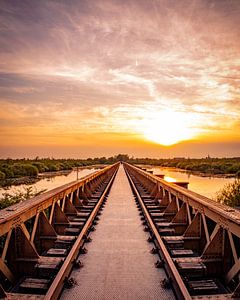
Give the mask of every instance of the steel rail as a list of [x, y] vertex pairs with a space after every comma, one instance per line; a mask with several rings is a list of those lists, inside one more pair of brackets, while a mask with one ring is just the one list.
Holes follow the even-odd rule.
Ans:
[[72, 269], [74, 260], [78, 257], [80, 248], [81, 248], [84, 242], [84, 237], [88, 231], [91, 226], [93, 221], [96, 216], [101, 205], [112, 184], [118, 170], [118, 168], [117, 168], [112, 176], [112, 177], [103, 193], [101, 197], [97, 203], [94, 209], [91, 213], [79, 236], [78, 237], [70, 251], [62, 266], [57, 274], [48, 291], [44, 298], [44, 300], [53, 300], [58, 299], [58, 298], [61, 293], [64, 286], [64, 282], [65, 280], [69, 275]]
[[161, 256], [165, 262], [164, 268], [166, 269], [167, 273], [170, 277], [171, 278], [175, 293], [177, 294], [179, 300], [188, 300], [192, 299], [192, 298], [187, 289], [178, 271], [161, 238], [154, 223], [153, 222], [150, 215], [147, 210], [141, 197], [132, 180], [130, 175], [126, 169], [125, 170], [131, 186], [141, 206], [144, 215], [153, 233], [158, 245], [159, 245], [159, 250], [161, 254]]

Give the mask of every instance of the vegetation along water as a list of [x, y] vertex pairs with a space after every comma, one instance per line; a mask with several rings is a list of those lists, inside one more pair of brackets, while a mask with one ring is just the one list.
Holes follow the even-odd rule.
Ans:
[[[175, 171], [176, 179], [182, 179], [183, 176], [194, 176], [190, 181], [190, 189], [194, 190], [199, 193], [207, 196], [213, 199], [213, 191], [218, 193], [214, 196], [217, 201], [225, 203], [229, 205], [235, 206], [240, 204], [239, 193], [239, 180], [237, 179], [240, 175], [240, 157], [228, 158], [214, 158], [208, 157], [199, 159], [191, 158], [156, 159], [148, 158], [134, 158], [124, 154], [120, 154], [112, 157], [102, 157], [83, 159], [64, 159], [42, 158], [37, 157], [34, 159], [4, 159], [0, 160], [0, 184], [2, 187], [14, 184], [32, 184], [52, 174], [55, 175], [60, 173], [60, 175], [69, 174], [75, 167], [84, 167], [102, 164], [111, 164], [120, 160], [136, 164], [141, 164], [148, 165], [152, 167], [159, 166], [161, 170], [165, 170], [166, 179], [171, 181], [171, 175], [169, 172]], [[12, 204], [23, 200], [43, 192], [45, 188], [44, 184], [37, 188], [27, 186], [13, 193], [5, 192], [1, 192], [1, 200], [0, 209]], [[219, 178], [232, 177], [229, 181], [221, 180], [219, 182], [215, 179], [211, 183], [203, 178], [203, 176], [210, 178], [221, 177]], [[206, 189], [202, 188], [202, 180]], [[186, 175], [181, 175], [182, 169]], [[64, 178], [65, 182], [70, 179]], [[179, 172], [176, 173], [176, 167]], [[205, 186], [207, 182], [208, 187]]]

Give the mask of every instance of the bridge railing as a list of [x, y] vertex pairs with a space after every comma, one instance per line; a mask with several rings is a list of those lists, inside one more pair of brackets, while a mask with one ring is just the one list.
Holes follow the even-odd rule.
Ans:
[[115, 172], [118, 165], [118, 163], [95, 172], [80, 179], [64, 185], [22, 202], [4, 209], [0, 210], [0, 298], [2, 289], [1, 284], [6, 288], [15, 284], [21, 273], [31, 273], [32, 265], [36, 263], [36, 260], [43, 251], [51, 248], [58, 235], [62, 235], [69, 222], [67, 216], [77, 214], [77, 208], [82, 206], [82, 201], [86, 201], [96, 187], [108, 177]]
[[184, 243], [187, 248], [195, 250], [200, 254], [200, 258], [206, 262], [211, 272], [221, 274], [224, 283], [232, 292], [233, 297], [240, 297], [240, 213], [238, 210], [220, 203], [175, 184], [166, 181], [135, 166], [128, 164], [124, 164], [128, 172], [138, 179], [162, 208], [165, 216], [175, 227], [177, 235], [181, 235], [184, 239]]

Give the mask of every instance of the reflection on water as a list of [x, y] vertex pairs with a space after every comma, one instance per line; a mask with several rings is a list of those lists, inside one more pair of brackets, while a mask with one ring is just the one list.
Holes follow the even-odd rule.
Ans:
[[[54, 188], [58, 187], [70, 182], [77, 180], [77, 171], [72, 171], [72, 172], [66, 175], [61, 175], [53, 177], [47, 178], [42, 179], [37, 182], [33, 184], [28, 185], [24, 184], [16, 186], [12, 186], [6, 189], [0, 188], [0, 199], [2, 195], [2, 194], [6, 192], [10, 194], [14, 194], [17, 191], [22, 191], [27, 187], [33, 187], [33, 189], [38, 191], [43, 190], [50, 190]], [[91, 169], [79, 169], [78, 174], [78, 178], [84, 177], [85, 176], [96, 171], [98, 169], [93, 168]]]
[[184, 181], [185, 181], [189, 182], [188, 189], [193, 191], [210, 198], [214, 199], [216, 195], [216, 192], [223, 188], [223, 186], [227, 183], [233, 182], [235, 178], [227, 178], [207, 177], [203, 177], [194, 175], [184, 172], [180, 172], [180, 171], [168, 168], [154, 167], [150, 167], [152, 168], [148, 168], [148, 170], [152, 170], [154, 175], [155, 174], [163, 174], [165, 175], [164, 179], [169, 182]]
[[168, 182], [176, 182], [177, 181], [176, 178], [175, 178], [168, 176], [164, 176], [164, 180], [166, 180]]
[[[208, 177], [204, 177], [198, 176], [172, 169], [169, 168], [154, 167], [146, 169], [153, 171], [153, 174], [163, 174], [166, 176], [163, 178], [169, 182], [184, 181], [189, 182], [189, 189], [207, 197], [214, 199], [216, 192], [223, 188], [226, 183], [233, 182], [235, 178], [224, 178]], [[66, 175], [62, 175], [49, 178], [45, 178], [40, 180], [34, 184], [28, 185], [23, 184], [18, 186], [13, 186], [7, 189], [0, 188], [0, 199], [4, 191], [14, 195], [14, 192], [24, 190], [25, 187], [29, 187], [31, 186], [38, 191], [45, 189], [50, 190], [75, 180], [77, 179], [77, 171], [73, 171]], [[93, 168], [91, 169], [79, 169], [79, 178], [83, 177], [97, 170]]]

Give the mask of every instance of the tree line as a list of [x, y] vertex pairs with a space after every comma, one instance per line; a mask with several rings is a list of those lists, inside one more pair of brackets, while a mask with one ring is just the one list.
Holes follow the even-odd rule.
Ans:
[[[118, 154], [118, 155], [106, 158], [107, 157], [80, 159], [65, 159], [43, 158], [36, 157], [35, 159], [0, 159], [0, 179], [3, 183], [5, 179], [8, 179], [22, 177], [36, 177], [39, 173], [60, 171], [65, 170], [70, 170], [76, 167], [81, 167], [94, 165], [111, 164], [120, 161], [128, 162], [134, 164], [178, 168], [193, 172], [198, 172], [206, 174], [230, 174], [237, 177], [234, 182], [226, 185], [216, 196], [216, 201], [235, 207], [240, 205], [240, 157], [226, 158], [214, 158], [208, 157], [199, 159], [187, 158], [158, 159], [146, 158], [138, 158], [130, 157], [125, 154]], [[20, 192], [20, 191], [13, 195], [6, 192], [0, 202], [0, 209], [4, 208], [34, 196], [44, 191], [33, 191], [31, 186], [24, 192]]]
[[80, 167], [101, 164], [112, 164], [118, 161], [124, 161], [135, 164], [149, 165], [165, 167], [171, 167], [183, 169], [187, 171], [197, 172], [214, 175], [219, 174], [230, 174], [237, 177], [240, 177], [240, 157], [226, 158], [214, 158], [208, 157], [199, 159], [193, 158], [173, 158], [169, 159], [139, 158], [130, 157], [126, 154], [119, 154], [111, 157], [101, 157], [82, 159], [65, 159], [43, 158], [36, 157], [35, 159], [13, 159], [9, 158], [0, 160], [0, 180], [8, 179], [27, 176], [32, 177], [36, 177], [39, 173], [50, 172], [54, 172], [64, 170], [70, 170], [76, 167]]

